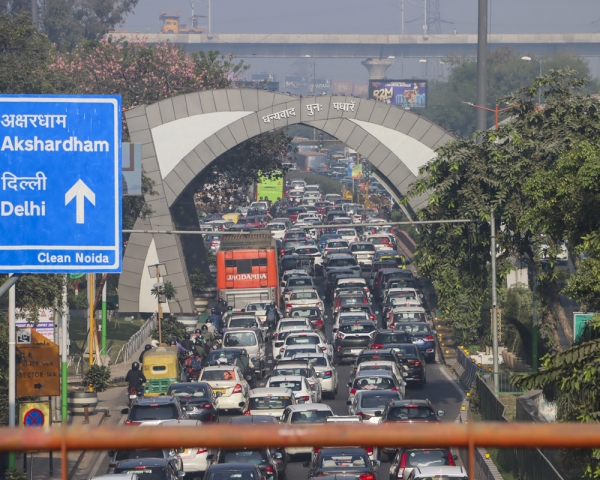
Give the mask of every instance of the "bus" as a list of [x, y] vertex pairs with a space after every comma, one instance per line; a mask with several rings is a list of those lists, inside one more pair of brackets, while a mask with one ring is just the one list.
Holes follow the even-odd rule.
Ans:
[[226, 301], [228, 305], [237, 310], [245, 307], [249, 302], [269, 302], [273, 301], [278, 305], [280, 297], [279, 293], [278, 266], [276, 243], [269, 230], [258, 231], [248, 235], [224, 235], [221, 239], [220, 248], [216, 256], [218, 298]]
[[299, 171], [322, 171], [328, 169], [328, 159], [327, 155], [323, 153], [313, 152], [299, 152], [294, 155], [296, 166]]

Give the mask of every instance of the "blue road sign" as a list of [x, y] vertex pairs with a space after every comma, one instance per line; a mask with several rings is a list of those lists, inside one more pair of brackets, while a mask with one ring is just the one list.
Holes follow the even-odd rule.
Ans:
[[0, 153], [2, 160], [0, 171], [0, 272], [74, 273], [79, 272], [121, 272], [122, 229], [121, 222], [121, 97], [117, 96], [0, 95]]
[[44, 426], [44, 415], [42, 411], [38, 409], [30, 409], [24, 416], [24, 425], [30, 427], [40, 426]]

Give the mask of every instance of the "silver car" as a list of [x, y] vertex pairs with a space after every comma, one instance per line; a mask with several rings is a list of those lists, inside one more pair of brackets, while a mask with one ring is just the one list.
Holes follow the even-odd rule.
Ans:
[[361, 417], [363, 421], [367, 421], [373, 418], [376, 423], [382, 412], [389, 401], [398, 400], [402, 400], [402, 396], [399, 392], [390, 390], [361, 390], [356, 392], [356, 394], [353, 399], [347, 401], [349, 415], [355, 415]]

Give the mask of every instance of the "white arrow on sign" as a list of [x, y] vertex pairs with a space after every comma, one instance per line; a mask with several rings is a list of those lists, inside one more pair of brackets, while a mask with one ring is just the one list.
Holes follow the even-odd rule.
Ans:
[[80, 178], [67, 192], [65, 195], [65, 205], [68, 205], [76, 197], [76, 224], [84, 224], [84, 209], [85, 197], [95, 206], [95, 194]]

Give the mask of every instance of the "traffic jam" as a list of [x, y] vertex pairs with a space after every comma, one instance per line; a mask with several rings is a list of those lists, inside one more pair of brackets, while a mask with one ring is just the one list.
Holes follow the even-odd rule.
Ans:
[[[191, 329], [184, 339], [170, 339], [170, 345], [150, 348], [141, 361], [147, 387], [123, 412], [132, 428], [153, 428], [153, 434], [160, 434], [160, 426], [198, 426], [200, 440], [205, 423], [306, 425], [321, 424], [415, 424], [454, 422], [440, 407], [440, 392], [428, 382], [428, 375], [439, 375], [434, 325], [422, 282], [399, 248], [395, 230], [378, 212], [336, 194], [321, 195], [320, 187], [295, 178], [287, 187], [286, 198], [274, 204], [261, 200], [237, 209], [238, 223], [228, 218], [210, 218], [201, 227], [206, 230], [205, 247], [215, 253], [217, 272], [217, 303], [207, 322]], [[223, 480], [341, 479], [378, 480], [467, 479], [466, 471], [451, 448], [414, 448], [380, 449], [367, 445], [351, 447], [253, 448], [214, 450], [192, 445], [175, 450], [134, 450], [109, 452], [108, 474], [115, 478]]]

